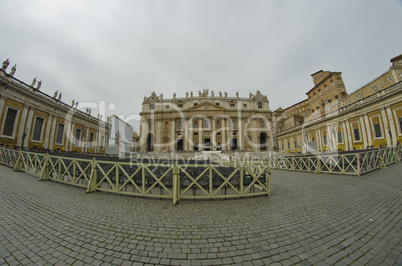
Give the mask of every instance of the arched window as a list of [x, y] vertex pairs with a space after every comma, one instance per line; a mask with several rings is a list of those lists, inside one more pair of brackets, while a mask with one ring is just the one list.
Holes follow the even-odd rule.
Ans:
[[233, 129], [236, 128], [236, 121], [234, 120], [232, 120], [232, 127]]
[[153, 123], [151, 122], [149, 122], [149, 130], [152, 130], [153, 128]]
[[198, 128], [198, 121], [196, 119], [194, 122], [194, 128]]
[[178, 124], [178, 129], [182, 129], [182, 121], [179, 121]]
[[209, 128], [209, 121], [207, 120], [205, 120], [204, 124], [205, 122], [205, 128]]
[[220, 129], [221, 126], [220, 121], [221, 120], [217, 120], [216, 124], [216, 128], [219, 129]]
[[260, 127], [263, 128], [265, 127], [264, 122], [262, 119], [260, 122]]

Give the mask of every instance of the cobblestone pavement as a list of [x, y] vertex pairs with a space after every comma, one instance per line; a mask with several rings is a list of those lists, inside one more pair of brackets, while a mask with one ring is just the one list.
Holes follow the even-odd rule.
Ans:
[[62, 265], [69, 264], [78, 265], [139, 264], [194, 265], [231, 264], [256, 265], [289, 265], [293, 264], [310, 265], [348, 264], [359, 265], [402, 265], [402, 215], [401, 210], [402, 164], [396, 164], [360, 177], [280, 171], [272, 171], [272, 196], [245, 199], [210, 201], [182, 201], [175, 207], [171, 201], [128, 197], [98, 192], [88, 194], [82, 189], [49, 181], [38, 181], [36, 177], [29, 174], [13, 172], [10, 168], [0, 165], [0, 264], [21, 265]]

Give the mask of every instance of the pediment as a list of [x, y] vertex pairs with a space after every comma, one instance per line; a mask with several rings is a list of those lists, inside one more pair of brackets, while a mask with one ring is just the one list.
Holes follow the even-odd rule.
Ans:
[[188, 108], [188, 110], [211, 111], [219, 111], [226, 110], [226, 108], [217, 105], [212, 102], [208, 101], [205, 101], [200, 103], [195, 106]]

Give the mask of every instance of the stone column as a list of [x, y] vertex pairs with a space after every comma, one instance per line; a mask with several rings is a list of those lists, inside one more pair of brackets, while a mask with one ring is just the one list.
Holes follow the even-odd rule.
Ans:
[[[29, 110], [27, 106], [24, 106], [21, 117], [20, 122], [17, 138], [17, 146], [22, 146], [23, 142], [22, 144], [24, 133], [25, 128], [28, 118], [28, 114]], [[24, 137], [26, 138], [30, 137], [28, 136]]]
[[367, 130], [368, 144], [370, 146], [374, 145], [373, 144], [372, 140], [373, 140], [370, 128], [371, 128], [370, 125], [369, 120], [367, 114], [364, 114], [363, 117], [364, 117], [364, 121], [367, 126]]
[[360, 116], [359, 119], [361, 126], [362, 130], [363, 142], [363, 149], [367, 147], [368, 145], [367, 136], [366, 132], [367, 132], [366, 128], [367, 128], [364, 122], [363, 116]]
[[161, 119], [155, 119], [156, 124], [154, 130], [153, 129], [155, 141], [154, 146], [154, 151], [159, 152], [162, 150], [162, 123]]
[[49, 114], [49, 115], [46, 122], [46, 129], [44, 137], [44, 147], [45, 149], [49, 149], [49, 144], [51, 128], [52, 125], [53, 115]]
[[52, 150], [53, 150], [54, 143], [55, 139], [56, 130], [57, 126], [57, 120], [56, 116], [53, 116], [53, 120], [50, 134], [49, 145], [49, 149]]
[[211, 131], [211, 138], [212, 146], [214, 146], [213, 150], [216, 150], [217, 143], [216, 140], [216, 121], [213, 117], [212, 119], [212, 123], [211, 121], [212, 126]]
[[253, 125], [252, 140], [253, 138], [253, 149], [254, 151], [258, 151], [260, 150], [259, 143], [259, 139], [257, 130], [258, 126], [258, 121], [257, 119], [253, 119], [252, 123]]
[[171, 151], [176, 150], [175, 143], [176, 145], [176, 136], [175, 132], [176, 132], [175, 118], [174, 118], [172, 119], [171, 120], [171, 132], [170, 145], [170, 149]]
[[347, 121], [345, 122], [346, 126], [347, 132], [349, 144], [349, 149], [352, 150], [353, 148], [353, 140], [354, 138], [352, 134], [354, 134], [351, 131], [350, 127], [350, 123]]
[[238, 145], [240, 150], [244, 150], [244, 133], [245, 135], [244, 128], [244, 121], [241, 116], [242, 115], [238, 115]]
[[346, 124], [344, 120], [342, 123], [342, 132], [343, 142], [345, 146], [345, 150], [348, 150], [349, 149], [348, 140], [350, 137], [347, 132], [346, 128]]
[[202, 149], [203, 145], [203, 126], [204, 122], [203, 119], [198, 119], [198, 143], [199, 141], [198, 146], [198, 150], [200, 151]]
[[[389, 119], [389, 129], [391, 133], [392, 137], [391, 136], [392, 142], [392, 146], [396, 146], [397, 144], [397, 135], [396, 128], [394, 122], [393, 115], [390, 107], [389, 106], [385, 108], [386, 110], [387, 116]], [[386, 134], [389, 134], [389, 132], [386, 132]]]
[[[5, 100], [2, 98], [0, 98], [0, 110], [3, 114], [3, 109], [5, 104]], [[2, 135], [2, 132], [1, 133]]]
[[322, 151], [322, 147], [321, 136], [321, 131], [318, 127], [316, 135], [317, 134], [316, 138], [317, 140], [317, 151]]
[[221, 134], [222, 134], [221, 149], [222, 151], [226, 151], [226, 118], [222, 118], [221, 121]]
[[[388, 132], [388, 131], [390, 128], [386, 114], [386, 112], [385, 108], [382, 108], [381, 111], [381, 116], [383, 121], [384, 127], [384, 133], [386, 138], [387, 146], [389, 147], [393, 146], [392, 143], [392, 141]], [[392, 116], [391, 117], [392, 119]]]
[[190, 138], [192, 134], [192, 130], [190, 130], [190, 124], [188, 119], [185, 119], [185, 121], [183, 121], [183, 125], [185, 130], [184, 140], [185, 151], [190, 151], [190, 150], [192, 146], [190, 142], [193, 141]]

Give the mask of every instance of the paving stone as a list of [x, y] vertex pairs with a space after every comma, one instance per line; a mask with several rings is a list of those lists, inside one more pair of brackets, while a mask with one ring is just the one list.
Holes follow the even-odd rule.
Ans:
[[22, 264], [115, 265], [223, 265], [344, 265], [348, 264], [359, 265], [401, 265], [402, 244], [400, 240], [401, 202], [402, 181], [400, 175], [402, 164], [395, 164], [359, 177], [327, 174], [317, 175], [306, 173], [272, 170], [272, 196], [234, 200], [214, 201], [182, 201], [174, 207], [171, 201], [128, 197], [99, 192], [87, 194], [82, 189], [53, 182], [38, 182], [36, 176], [13, 171], [5, 166], [0, 167], [0, 264], [18, 265]]

